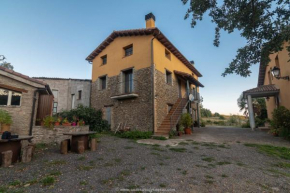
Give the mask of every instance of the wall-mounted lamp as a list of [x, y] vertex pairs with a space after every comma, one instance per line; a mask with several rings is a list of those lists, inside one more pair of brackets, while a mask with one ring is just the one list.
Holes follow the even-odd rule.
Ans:
[[276, 79], [282, 79], [290, 81], [289, 80], [289, 76], [287, 76], [281, 77], [280, 74], [280, 68], [275, 66], [271, 71], [273, 75]]

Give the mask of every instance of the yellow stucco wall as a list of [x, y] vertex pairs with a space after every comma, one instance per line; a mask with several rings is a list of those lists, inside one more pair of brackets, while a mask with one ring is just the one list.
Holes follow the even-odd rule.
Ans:
[[[271, 62], [269, 64], [266, 69], [265, 76], [264, 85], [266, 85], [270, 84], [268, 73], [271, 67], [272, 68], [277, 65], [276, 64], [275, 59], [277, 55], [279, 59], [279, 64], [281, 71], [281, 76], [290, 76], [290, 62], [288, 62], [289, 58], [288, 52], [286, 49], [287, 43], [284, 44], [284, 48], [282, 51], [270, 55]], [[280, 101], [280, 106], [284, 106], [289, 109], [290, 109], [290, 81], [279, 79], [281, 80], [279, 80], [274, 77], [270, 76], [271, 80], [272, 84], [273, 84], [277, 85], [280, 89], [280, 95], [279, 93]], [[268, 115], [268, 116], [271, 120], [272, 117], [272, 113], [275, 107], [276, 107], [275, 100], [272, 96], [270, 99], [266, 100]]]
[[[92, 82], [96, 81], [100, 76], [104, 75], [108, 75], [109, 77], [118, 75], [120, 72], [122, 70], [133, 67], [137, 70], [142, 68], [151, 67], [151, 40], [153, 36], [147, 35], [149, 36], [142, 36], [120, 37], [117, 38], [112, 42], [93, 60], [92, 67]], [[133, 55], [125, 57], [123, 48], [133, 43]], [[102, 61], [101, 57], [107, 54], [107, 64], [102, 65]]]

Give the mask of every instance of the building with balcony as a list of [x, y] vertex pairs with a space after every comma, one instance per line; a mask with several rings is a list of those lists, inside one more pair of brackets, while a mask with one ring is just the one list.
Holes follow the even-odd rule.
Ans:
[[[199, 87], [204, 87], [198, 80], [202, 75], [195, 67], [193, 62], [189, 62], [155, 25], [155, 16], [151, 13], [145, 16], [146, 24], [146, 28], [129, 30], [114, 31], [85, 59], [92, 64], [92, 75], [91, 106], [97, 109], [103, 109], [104, 116], [110, 124], [112, 129], [121, 128], [130, 128], [131, 130], [152, 131], [157, 135], [168, 135], [169, 131], [176, 126], [180, 117], [182, 112], [189, 111], [196, 122], [199, 120]], [[190, 93], [192, 94], [190, 103], [188, 97]]]

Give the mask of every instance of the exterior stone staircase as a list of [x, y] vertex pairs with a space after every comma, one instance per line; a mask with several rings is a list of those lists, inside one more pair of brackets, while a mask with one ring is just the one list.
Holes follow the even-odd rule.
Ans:
[[168, 138], [169, 137], [169, 133], [172, 127], [175, 127], [179, 120], [182, 114], [183, 110], [187, 104], [188, 103], [188, 99], [186, 98], [179, 98], [175, 103], [163, 121], [157, 130], [157, 132], [155, 132], [153, 136], [163, 136]]

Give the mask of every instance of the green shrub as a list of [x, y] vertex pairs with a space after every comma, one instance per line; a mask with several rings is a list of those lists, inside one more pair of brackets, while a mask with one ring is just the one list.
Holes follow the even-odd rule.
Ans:
[[204, 121], [202, 119], [200, 125], [201, 127], [205, 127], [206, 125]]
[[273, 118], [271, 122], [270, 122], [272, 127], [274, 131], [278, 131], [279, 136], [284, 137], [288, 139], [290, 139], [290, 110], [282, 106], [278, 107], [279, 108], [274, 109], [273, 114], [272, 112]]
[[225, 118], [222, 114], [221, 116], [220, 114], [219, 119], [224, 120], [225, 120]]
[[146, 139], [151, 138], [152, 134], [152, 132], [148, 132], [136, 131], [126, 131], [128, 132], [119, 133], [116, 135], [122, 138], [135, 139]]
[[210, 120], [206, 120], [207, 125], [208, 124], [212, 124], [212, 121]]
[[163, 136], [156, 136], [154, 137], [153, 138], [153, 139], [160, 140], [167, 140], [167, 138]]
[[11, 116], [7, 111], [0, 109], [0, 124], [5, 124], [9, 125], [12, 124], [12, 117]]
[[51, 129], [55, 127], [54, 126], [55, 118], [51, 116], [47, 116], [43, 119], [44, 123], [44, 126]]
[[79, 119], [84, 121], [86, 125], [89, 125], [91, 131], [97, 131], [99, 132], [106, 131], [110, 130], [110, 127], [107, 121], [102, 119], [103, 115], [101, 110], [97, 110], [91, 107], [86, 107], [82, 105], [81, 105], [74, 109], [73, 109], [69, 111], [65, 111], [58, 114], [58, 116], [67, 118], [71, 123], [73, 121], [75, 117], [78, 117]]
[[191, 115], [189, 113], [185, 113], [183, 114], [182, 115], [180, 120], [180, 124], [185, 128], [188, 128], [192, 126], [193, 125], [193, 121]]
[[250, 126], [249, 119], [247, 122], [241, 125], [242, 128], [250, 128]]
[[173, 136], [177, 136], [177, 131], [175, 130], [170, 130], [169, 134], [169, 138], [172, 138]]

